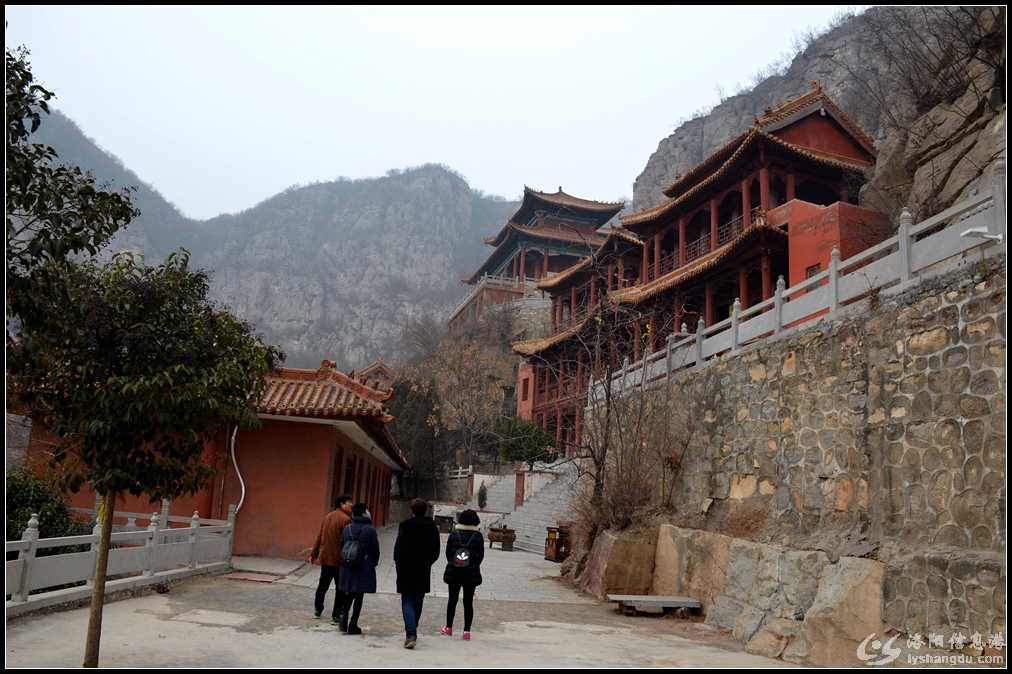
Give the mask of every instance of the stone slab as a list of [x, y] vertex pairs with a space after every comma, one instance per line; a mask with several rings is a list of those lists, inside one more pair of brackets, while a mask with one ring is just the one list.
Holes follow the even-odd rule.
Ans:
[[279, 576], [246, 572], [237, 572], [224, 575], [225, 578], [236, 580], [259, 582], [265, 582], [269, 583], [274, 582], [280, 579]]
[[625, 595], [613, 595], [609, 594], [607, 597], [608, 601], [637, 606], [649, 606], [667, 608], [701, 608], [701, 603], [688, 597], [680, 596]]
[[228, 612], [202, 609], [193, 609], [171, 618], [173, 620], [200, 624], [230, 627], [238, 627], [244, 625], [252, 619], [252, 616], [241, 613]]

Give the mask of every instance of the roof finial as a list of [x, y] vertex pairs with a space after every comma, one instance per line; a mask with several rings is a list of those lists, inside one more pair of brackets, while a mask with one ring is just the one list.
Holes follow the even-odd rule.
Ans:
[[817, 80], [811, 80], [810, 83], [812, 90], [817, 92], [821, 92], [822, 88], [820, 82]]
[[561, 185], [558, 188], [558, 192], [561, 193], [563, 192], [563, 189]]

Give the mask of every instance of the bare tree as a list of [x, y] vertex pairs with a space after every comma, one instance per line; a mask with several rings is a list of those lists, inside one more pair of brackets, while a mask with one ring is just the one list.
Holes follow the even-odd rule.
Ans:
[[[657, 509], [669, 509], [683, 454], [695, 432], [695, 423], [689, 412], [689, 406], [678, 402], [682, 389], [666, 382], [649, 390], [644, 385], [633, 391], [618, 391], [613, 381], [625, 358], [649, 353], [650, 349], [664, 343], [660, 336], [675, 333], [678, 317], [669, 311], [645, 310], [637, 306], [609, 301], [596, 302], [592, 299], [583, 318], [570, 318], [574, 324], [581, 324], [566, 341], [561, 353], [531, 357], [531, 361], [548, 375], [559, 391], [585, 391], [586, 403], [579, 444], [563, 448], [578, 468], [577, 497], [572, 505], [577, 517], [577, 556], [587, 551], [601, 530], [628, 527], [642, 514]], [[617, 258], [612, 251], [595, 251], [587, 265], [596, 288], [606, 289]], [[585, 387], [592, 374], [593, 386]]]

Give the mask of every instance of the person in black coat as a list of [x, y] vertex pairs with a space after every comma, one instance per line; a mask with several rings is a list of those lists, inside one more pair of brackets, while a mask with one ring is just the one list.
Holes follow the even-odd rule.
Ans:
[[[367, 508], [363, 502], [353, 505], [352, 514], [352, 523], [344, 527], [341, 538], [341, 567], [339, 589], [346, 595], [346, 604], [342, 614], [341, 630], [349, 634], [362, 634], [358, 622], [365, 593], [375, 593], [377, 585], [375, 569], [379, 562], [380, 552], [378, 537], [370, 519], [366, 516]], [[357, 546], [357, 556], [353, 559], [348, 557]], [[354, 608], [350, 618], [350, 623], [346, 623], [352, 604]]]
[[457, 524], [448, 539], [445, 553], [447, 561], [447, 566], [443, 578], [449, 589], [447, 608], [446, 625], [440, 630], [441, 634], [452, 636], [452, 629], [457, 601], [463, 589], [464, 617], [464, 631], [462, 636], [463, 640], [470, 640], [473, 617], [473, 598], [476, 587], [482, 583], [480, 568], [484, 554], [484, 538], [478, 526], [480, 522], [478, 515], [474, 510], [469, 509], [460, 513]]
[[417, 639], [417, 628], [421, 616], [425, 594], [430, 591], [431, 566], [438, 560], [440, 552], [440, 540], [438, 528], [432, 518], [427, 517], [428, 503], [421, 499], [416, 499], [410, 504], [413, 517], [400, 523], [394, 550], [394, 559], [396, 570], [396, 591], [401, 594], [402, 611], [406, 633], [405, 648], [414, 648]]

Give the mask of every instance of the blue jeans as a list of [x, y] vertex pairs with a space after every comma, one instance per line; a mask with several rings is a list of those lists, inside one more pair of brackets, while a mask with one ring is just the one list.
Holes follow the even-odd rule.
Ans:
[[425, 593], [401, 593], [402, 611], [406, 634], [408, 638], [417, 636], [417, 627], [421, 617]]

